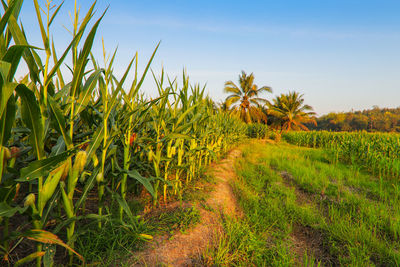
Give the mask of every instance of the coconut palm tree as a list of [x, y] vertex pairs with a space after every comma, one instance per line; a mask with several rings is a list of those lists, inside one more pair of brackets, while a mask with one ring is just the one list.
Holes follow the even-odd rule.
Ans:
[[308, 130], [308, 128], [303, 124], [308, 123], [312, 123], [316, 125], [316, 121], [314, 115], [316, 114], [311, 106], [303, 104], [304, 102], [303, 95], [294, 91], [287, 94], [282, 94], [273, 99], [273, 104], [271, 103], [268, 104], [268, 114], [273, 115], [272, 124], [280, 129], [280, 133], [285, 130], [285, 131], [294, 130]]
[[253, 121], [266, 121], [266, 117], [260, 108], [262, 104], [268, 102], [264, 99], [259, 97], [260, 94], [264, 92], [268, 92], [272, 93], [272, 89], [268, 86], [264, 86], [260, 88], [254, 84], [254, 76], [252, 72], [249, 76], [243, 70], [239, 76], [239, 87], [231, 81], [226, 81], [224, 91], [231, 94], [225, 99], [227, 107], [234, 105], [231, 110], [235, 113], [238, 114], [241, 119], [247, 123], [251, 123]]

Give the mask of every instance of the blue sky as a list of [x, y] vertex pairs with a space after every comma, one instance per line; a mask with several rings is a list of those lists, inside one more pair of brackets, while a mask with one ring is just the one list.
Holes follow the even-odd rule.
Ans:
[[[265, 96], [270, 99], [279, 94], [294, 90], [303, 93], [306, 101], [320, 115], [333, 111], [345, 111], [371, 108], [374, 104], [383, 107], [400, 107], [400, 1], [375, 0], [323, 0], [207, 1], [164, 1], [142, 1], [98, 0], [96, 18], [109, 4], [109, 9], [99, 28], [94, 50], [99, 59], [101, 55], [101, 36], [105, 41], [106, 46], [110, 53], [118, 46], [116, 73], [121, 74], [135, 52], [139, 52], [139, 64], [142, 69], [160, 39], [161, 45], [152, 66], [154, 72], [159, 73], [162, 65], [170, 76], [180, 76], [185, 67], [192, 82], [206, 83], [210, 97], [218, 101], [227, 97], [223, 92], [224, 82], [228, 80], [236, 81], [241, 70], [254, 73], [256, 84], [272, 86], [274, 93]], [[70, 25], [68, 13], [73, 7], [73, 0], [66, 0], [61, 13], [53, 27], [54, 39], [60, 50], [67, 45], [71, 38], [63, 27]], [[21, 19], [28, 33], [28, 38], [32, 44], [40, 46], [40, 37], [31, 1], [25, 1]], [[150, 96], [156, 92], [152, 77], [148, 76], [143, 89]], [[82, 12], [86, 11], [91, 1], [77, 1], [82, 7]]]

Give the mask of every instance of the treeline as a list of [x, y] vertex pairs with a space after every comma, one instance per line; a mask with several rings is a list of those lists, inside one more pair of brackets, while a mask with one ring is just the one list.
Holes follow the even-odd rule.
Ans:
[[400, 107], [396, 108], [380, 108], [374, 105], [374, 108], [369, 110], [347, 112], [331, 113], [317, 118], [317, 124], [316, 126], [312, 124], [306, 126], [311, 130], [318, 130], [341, 131], [355, 131], [364, 130], [374, 132], [372, 131], [389, 132], [400, 132]]

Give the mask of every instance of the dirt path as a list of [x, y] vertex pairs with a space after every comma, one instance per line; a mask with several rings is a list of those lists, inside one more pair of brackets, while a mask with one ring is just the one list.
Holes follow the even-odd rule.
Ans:
[[209, 197], [206, 201], [206, 205], [212, 208], [213, 211], [205, 210], [204, 208], [198, 207], [201, 217], [201, 221], [189, 231], [184, 234], [179, 232], [175, 234], [173, 240], [168, 240], [164, 237], [160, 237], [156, 238], [149, 247], [135, 257], [136, 259], [132, 262], [132, 266], [190, 266], [194, 264], [193, 259], [198, 258], [207, 246], [211, 243], [216, 232], [222, 228], [219, 222], [219, 211], [231, 215], [241, 215], [229, 182], [236, 175], [234, 169], [234, 163], [236, 158], [241, 156], [241, 149], [234, 149], [228, 154], [227, 158], [216, 164], [212, 164], [209, 168], [209, 172], [214, 175], [217, 181], [215, 186], [215, 190], [211, 192]]

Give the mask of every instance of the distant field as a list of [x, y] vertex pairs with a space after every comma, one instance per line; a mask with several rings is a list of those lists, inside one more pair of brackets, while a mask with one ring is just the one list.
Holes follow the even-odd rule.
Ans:
[[285, 133], [283, 137], [288, 142], [297, 145], [318, 148], [325, 148], [333, 155], [335, 162], [340, 161], [352, 164], [356, 164], [375, 175], [382, 177], [397, 179], [400, 175], [400, 134], [392, 133], [378, 133], [356, 132], [337, 132], [315, 131], [309, 132], [291, 132]]
[[238, 178], [233, 187], [245, 215], [243, 219], [227, 219], [224, 224], [226, 233], [224, 239], [213, 253], [214, 258], [219, 257], [221, 266], [226, 262], [230, 265], [283, 266], [301, 265], [306, 266], [328, 266], [332, 265], [353, 266], [398, 266], [400, 262], [399, 246], [400, 218], [399, 201], [400, 189], [396, 180], [380, 179], [375, 175], [365, 172], [357, 165], [344, 164], [337, 161], [335, 154], [319, 149], [297, 147], [286, 143], [262, 145], [256, 142], [243, 150], [243, 158], [238, 160], [237, 167]]

